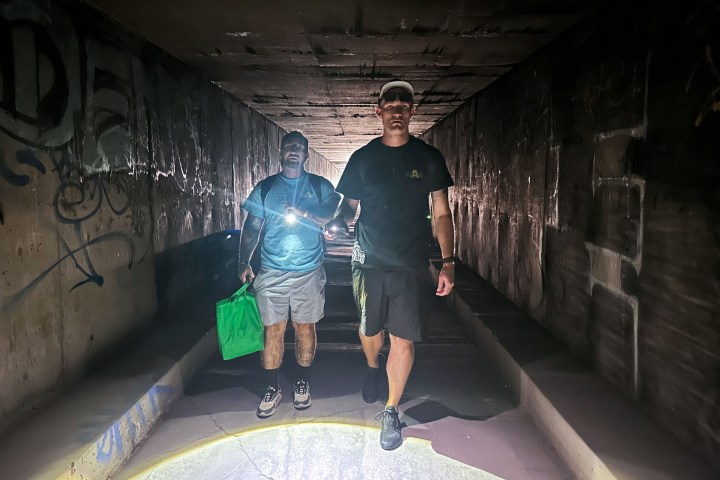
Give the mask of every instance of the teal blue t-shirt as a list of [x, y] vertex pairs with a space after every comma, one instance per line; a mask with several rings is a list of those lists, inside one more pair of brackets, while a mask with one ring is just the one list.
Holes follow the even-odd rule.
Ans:
[[260, 184], [256, 185], [242, 206], [249, 214], [265, 219], [264, 230], [264, 239], [261, 246], [261, 263], [263, 268], [284, 271], [310, 271], [319, 267], [323, 260], [323, 250], [322, 229], [306, 218], [299, 218], [297, 222], [291, 224], [286, 221], [285, 214], [286, 209], [291, 206], [303, 211], [307, 211], [318, 217], [332, 218], [341, 197], [335, 192], [333, 185], [326, 179], [320, 176], [320, 185], [322, 196], [322, 205], [319, 204], [318, 198], [309, 180], [310, 174], [306, 173], [296, 179], [290, 179], [278, 174], [267, 194], [263, 207]]

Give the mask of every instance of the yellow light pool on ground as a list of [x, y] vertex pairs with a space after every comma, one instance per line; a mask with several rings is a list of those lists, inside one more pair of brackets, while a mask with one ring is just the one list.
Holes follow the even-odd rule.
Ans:
[[228, 435], [191, 449], [181, 452], [133, 477], [134, 480], [269, 479], [340, 479], [344, 480], [361, 479], [478, 479], [497, 480], [499, 477], [436, 453], [428, 440], [406, 438], [402, 446], [394, 451], [383, 451], [379, 444], [379, 430], [375, 428], [343, 424], [314, 422], [270, 427]]

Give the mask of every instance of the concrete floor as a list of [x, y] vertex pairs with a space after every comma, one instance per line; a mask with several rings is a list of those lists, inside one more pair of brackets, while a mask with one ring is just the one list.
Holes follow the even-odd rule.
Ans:
[[379, 447], [379, 423], [374, 416], [385, 407], [383, 401], [365, 405], [358, 390], [365, 363], [357, 341], [347, 264], [339, 257], [327, 263], [328, 281], [326, 317], [318, 326], [319, 345], [311, 388], [313, 405], [305, 411], [295, 411], [291, 402], [294, 356], [290, 332], [283, 370], [283, 400], [274, 417], [260, 420], [254, 415], [264, 384], [257, 354], [226, 362], [217, 357], [209, 363], [116, 478], [165, 479], [273, 478], [278, 479], [466, 478], [553, 479], [571, 478], [555, 453], [532, 424], [531, 419], [512, 402], [511, 395], [486, 356], [471, 343], [458, 320], [447, 309], [441, 299], [434, 302], [428, 341], [416, 347], [416, 362], [400, 407], [405, 443], [398, 449], [388, 453]]
[[[328, 278], [325, 317], [318, 325], [318, 348], [311, 390], [314, 402], [309, 410], [295, 412], [290, 402], [294, 363], [292, 332], [288, 332], [282, 386], [286, 395], [275, 416], [262, 420], [254, 416], [259, 397], [265, 386], [257, 354], [224, 363], [217, 355], [217, 337], [214, 328], [214, 302], [226, 293], [218, 291], [211, 297], [193, 296], [177, 307], [170, 322], [164, 322], [87, 376], [28, 421], [0, 438], [0, 479], [7, 480], [74, 478], [133, 478], [175, 479], [272, 478], [276, 479], [473, 478], [536, 479], [591, 478], [692, 480], [717, 479], [717, 473], [652, 419], [646, 412], [576, 358], [482, 279], [461, 264], [457, 268], [457, 285], [447, 302], [434, 298], [425, 341], [416, 345], [416, 363], [400, 406], [405, 444], [391, 453], [379, 448], [379, 423], [374, 416], [385, 407], [382, 401], [367, 406], [360, 397], [360, 379], [365, 367], [357, 336], [357, 317], [352, 300], [348, 259], [350, 244], [340, 245], [332, 245], [326, 264]], [[550, 445], [554, 446], [573, 473], [568, 470]]]

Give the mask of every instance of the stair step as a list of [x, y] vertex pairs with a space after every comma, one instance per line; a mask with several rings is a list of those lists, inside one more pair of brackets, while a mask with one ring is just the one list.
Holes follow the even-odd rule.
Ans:
[[[325, 327], [317, 329], [317, 339], [318, 345], [325, 343], [338, 343], [359, 344], [357, 324], [343, 324], [338, 326], [329, 325], [330, 328]], [[472, 343], [467, 336], [445, 335], [431, 335], [421, 344], [430, 345], [437, 345], [441, 344], [450, 345], [464, 345]], [[286, 333], [286, 341], [294, 343], [294, 332], [290, 328]]]
[[[461, 344], [449, 344], [441, 343], [437, 344], [417, 343], [415, 346], [415, 352], [421, 354], [448, 354], [452, 353], [453, 356], [468, 355], [472, 355], [478, 353], [475, 345], [471, 343]], [[319, 342], [317, 345], [317, 351], [335, 351], [362, 352], [362, 346], [358, 343], [353, 344], [338, 342]], [[294, 351], [294, 342], [285, 342], [285, 351]], [[390, 346], [386, 344], [381, 351], [387, 355]]]

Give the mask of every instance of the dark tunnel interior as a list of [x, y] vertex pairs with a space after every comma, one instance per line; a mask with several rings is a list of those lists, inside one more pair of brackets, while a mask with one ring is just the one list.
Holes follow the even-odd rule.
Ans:
[[[483, 409], [466, 403], [485, 398], [485, 383], [455, 393], [459, 402], [412, 404], [408, 429], [461, 463], [476, 456], [422, 428], [447, 419], [481, 422], [505, 415], [518, 405], [532, 417], [551, 404], [572, 410], [574, 393], [585, 399], [594, 386], [550, 395], [535, 367], [557, 369], [571, 386], [577, 377], [592, 376], [628, 411], [636, 409], [691, 458], [690, 465], [718, 474], [720, 453], [720, 4], [706, 0], [648, 2], [535, 0], [353, 2], [284, 0], [276, 1], [1, 0], [0, 11], [0, 462], [29, 464], [10, 447], [33, 443], [23, 427], [39, 419], [51, 426], [62, 416], [54, 406], [100, 376], [125, 377], [107, 366], [152, 339], [146, 358], [125, 366], [144, 379], [173, 378], [173, 387], [120, 386], [112, 395], [125, 401], [123, 411], [101, 410], [83, 427], [99, 428], [100, 436], [58, 443], [41, 458], [82, 478], [110, 478], [156, 425], [149, 415], [163, 415], [193, 377], [194, 365], [212, 357], [213, 304], [236, 288], [238, 236], [245, 216], [240, 206], [257, 182], [277, 171], [281, 135], [299, 129], [310, 142], [307, 170], [337, 183], [352, 152], [383, 133], [374, 109], [381, 84], [395, 78], [413, 83], [417, 109], [409, 133], [442, 151], [454, 183], [449, 195], [455, 230], [455, 253], [463, 273], [448, 307], [461, 321], [433, 329], [435, 338], [417, 351], [443, 362], [450, 352], [477, 366], [487, 360], [470, 352], [472, 342], [485, 342], [482, 355], [516, 362], [493, 373], [506, 388]], [[353, 314], [338, 307], [335, 324], [319, 337], [331, 357], [346, 348], [358, 354]], [[560, 423], [535, 421], [574, 479], [581, 477], [583, 453], [574, 453]], [[205, 381], [236, 382], [207, 372], [226, 368], [215, 359], [185, 395], [206, 394]], [[328, 259], [349, 258], [350, 243], [330, 243]], [[589, 427], [581, 436], [590, 450], [606, 441]], [[682, 472], [686, 462], [667, 456], [658, 468]], [[595, 475], [628, 461], [605, 456]], [[342, 270], [327, 293], [344, 298]], [[235, 365], [254, 386], [250, 363]], [[572, 368], [551, 363], [561, 354], [573, 359]], [[579, 432], [577, 411], [562, 420]], [[639, 436], [625, 440], [650, 447], [655, 440]], [[523, 390], [530, 377], [543, 396]], [[644, 478], [626, 464], [628, 478]], [[355, 423], [369, 426], [369, 417], [352, 418]], [[644, 459], [664, 456], [647, 449]]]

